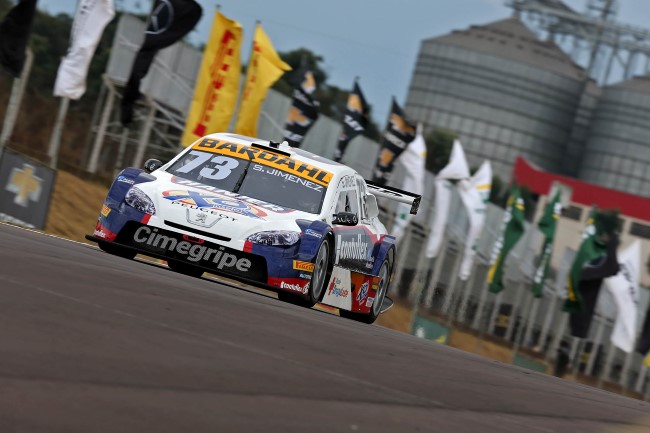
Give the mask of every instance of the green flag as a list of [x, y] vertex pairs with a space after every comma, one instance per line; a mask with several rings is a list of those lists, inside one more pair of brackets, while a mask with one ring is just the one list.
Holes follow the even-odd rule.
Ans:
[[605, 255], [607, 247], [606, 237], [613, 232], [617, 217], [617, 212], [601, 212], [595, 207], [592, 209], [582, 236], [582, 242], [576, 255], [569, 273], [567, 285], [568, 297], [565, 302], [562, 310], [569, 313], [584, 312], [583, 297], [579, 289], [580, 283], [585, 266], [592, 262], [596, 261]]
[[521, 237], [524, 232], [524, 202], [520, 195], [520, 190], [514, 182], [508, 201], [502, 227], [501, 233], [494, 247], [487, 278], [487, 282], [489, 286], [489, 290], [494, 293], [498, 293], [504, 289], [503, 280], [504, 263], [509, 253]]
[[538, 223], [538, 227], [545, 237], [544, 245], [542, 251], [542, 255], [534, 276], [533, 287], [533, 293], [536, 298], [542, 297], [543, 292], [544, 282], [546, 277], [552, 253], [555, 233], [558, 220], [560, 216], [562, 207], [560, 201], [560, 192], [558, 191], [552, 200], [547, 203], [542, 217]]

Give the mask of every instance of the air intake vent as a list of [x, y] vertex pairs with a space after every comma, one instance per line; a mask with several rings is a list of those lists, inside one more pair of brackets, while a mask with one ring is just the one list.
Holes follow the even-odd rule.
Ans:
[[171, 221], [165, 220], [164, 223], [169, 226], [174, 228], [198, 235], [222, 241], [227, 242], [231, 241], [231, 238], [205, 231], [196, 229], [192, 227], [182, 225]]

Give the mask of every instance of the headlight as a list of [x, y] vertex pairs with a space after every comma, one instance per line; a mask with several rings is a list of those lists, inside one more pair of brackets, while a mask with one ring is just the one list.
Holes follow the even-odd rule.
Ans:
[[153, 215], [157, 214], [154, 206], [153, 202], [143, 191], [136, 187], [132, 187], [126, 194], [125, 198], [125, 202], [130, 206], [141, 212]]
[[248, 237], [247, 240], [253, 243], [257, 244], [273, 246], [286, 246], [293, 245], [299, 241], [301, 235], [297, 232], [291, 231], [265, 231], [256, 233]]

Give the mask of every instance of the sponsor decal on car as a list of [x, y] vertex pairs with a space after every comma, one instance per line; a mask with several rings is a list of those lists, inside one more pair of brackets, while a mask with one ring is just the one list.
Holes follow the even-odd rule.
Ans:
[[366, 298], [368, 294], [369, 282], [365, 281], [360, 287], [359, 291], [357, 295], [356, 299], [358, 302], [362, 302]]
[[346, 288], [343, 287], [342, 280], [339, 278], [335, 278], [331, 283], [328, 289], [328, 295], [330, 296], [346, 298], [350, 295], [350, 291]]
[[350, 259], [357, 260], [369, 260], [371, 253], [369, 250], [369, 243], [363, 241], [363, 236], [358, 233], [356, 239], [344, 240], [343, 235], [337, 235], [336, 256], [335, 262], [337, 263], [342, 260]]
[[212, 262], [218, 270], [224, 270], [237, 271], [246, 273], [250, 270], [251, 264], [250, 260], [225, 251], [225, 247], [221, 246], [216, 248], [212, 248], [199, 244], [184, 240], [180, 241], [174, 237], [159, 233], [157, 228], [152, 228], [148, 226], [142, 226], [133, 233], [133, 239], [136, 244], [144, 245], [148, 247], [173, 252], [182, 256], [187, 260], [192, 262], [207, 261]]
[[172, 201], [170, 204], [180, 206], [187, 209], [193, 210], [197, 210], [203, 213], [206, 213], [214, 216], [218, 216], [220, 220], [221, 219], [227, 219], [233, 221], [237, 221], [237, 219], [229, 214], [217, 210], [201, 208], [197, 206], [191, 205], [176, 201]]
[[110, 214], [111, 210], [109, 207], [104, 204], [103, 206], [102, 204], [101, 215], [105, 217], [106, 217]]
[[312, 229], [309, 229], [309, 228], [304, 231], [305, 235], [310, 236], [316, 237], [316, 238], [320, 239], [324, 236], [322, 234]]
[[314, 268], [314, 263], [306, 262], [297, 260], [293, 260], [293, 269], [298, 270], [310, 272], [313, 272]]
[[245, 196], [208, 185], [175, 176], [173, 176], [171, 180], [172, 182], [180, 185], [187, 186], [212, 192], [225, 197], [235, 198], [237, 199], [262, 208], [268, 210], [278, 213], [288, 213], [295, 212], [295, 210], [283, 207], [257, 199]]
[[298, 284], [294, 284], [288, 283], [284, 281], [280, 281], [280, 288], [298, 292], [302, 294], [307, 294], [309, 287], [309, 282], [304, 285], [305, 286], [301, 286]]
[[312, 279], [312, 274], [301, 273], [300, 272], [299, 277], [303, 279], [310, 280]]
[[368, 297], [365, 304], [366, 307], [372, 307], [372, 306], [374, 303], [374, 297]]
[[135, 183], [135, 181], [126, 177], [122, 175], [121, 175], [117, 177], [117, 182], [126, 183], [130, 185], [134, 185]]
[[162, 193], [163, 197], [173, 203], [181, 203], [199, 208], [202, 210], [209, 209], [217, 209], [225, 212], [229, 212], [259, 219], [265, 218], [268, 214], [261, 209], [237, 199], [230, 198], [215, 194], [184, 190], [169, 190]]
[[256, 162], [256, 163], [281, 170], [323, 186], [327, 186], [333, 177], [332, 173], [304, 162], [276, 153], [271, 150], [262, 149], [240, 144], [232, 143], [222, 140], [218, 140], [205, 138], [193, 146], [194, 149], [230, 156]]

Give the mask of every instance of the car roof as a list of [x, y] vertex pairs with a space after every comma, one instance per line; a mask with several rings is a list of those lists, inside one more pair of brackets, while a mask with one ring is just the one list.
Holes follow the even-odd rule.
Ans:
[[[356, 174], [355, 170], [348, 166], [334, 161], [302, 149], [289, 146], [287, 142], [283, 142], [277, 149], [278, 150], [290, 153], [292, 159], [303, 162], [324, 170], [328, 171], [337, 177], [341, 175], [346, 175]], [[202, 138], [209, 138], [219, 140], [223, 140], [237, 144], [250, 145], [254, 143], [269, 146], [270, 151], [275, 150], [270, 145], [270, 141], [266, 140], [237, 134], [231, 133], [217, 133], [208, 135]]]

